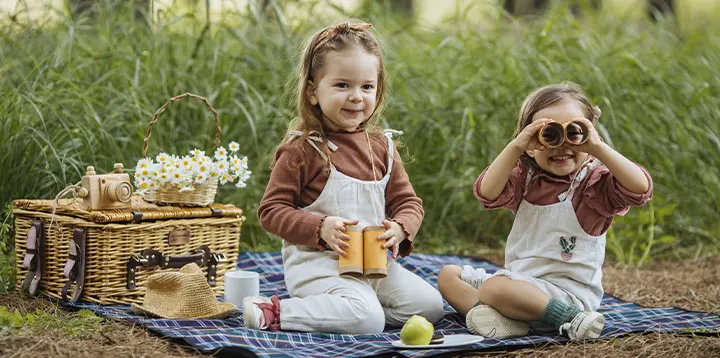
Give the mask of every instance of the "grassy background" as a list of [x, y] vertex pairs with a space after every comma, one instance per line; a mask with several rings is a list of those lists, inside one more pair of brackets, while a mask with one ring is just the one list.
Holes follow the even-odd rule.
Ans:
[[[261, 231], [255, 214], [269, 175], [268, 161], [294, 112], [288, 98], [295, 59], [301, 41], [318, 28], [348, 16], [372, 21], [384, 40], [391, 82], [391, 98], [384, 125], [405, 131], [403, 155], [415, 189], [424, 201], [426, 215], [418, 242], [418, 251], [478, 255], [486, 248], [502, 246], [513, 219], [507, 211], [484, 212], [472, 195], [472, 182], [510, 140], [520, 102], [534, 87], [570, 79], [582, 85], [603, 111], [600, 132], [619, 151], [648, 168], [656, 183], [653, 203], [617, 220], [608, 235], [609, 259], [640, 266], [655, 257], [693, 258], [718, 254], [720, 245], [720, 76], [720, 38], [707, 27], [682, 32], [671, 18], [653, 22], [641, 19], [630, 23], [606, 13], [585, 12], [583, 17], [573, 17], [565, 6], [556, 6], [541, 18], [514, 20], [499, 11], [481, 22], [460, 16], [432, 25], [386, 17], [382, 3], [372, 3], [352, 13], [333, 13], [326, 18], [287, 16], [282, 6], [265, 11], [235, 12], [229, 10], [207, 30], [202, 8], [165, 11], [152, 25], [134, 22], [130, 8], [101, 6], [94, 18], [63, 17], [51, 23], [23, 22], [21, 16], [0, 21], [0, 162], [0, 203], [5, 209], [0, 221], [0, 285], [10, 287], [13, 262], [12, 222], [8, 204], [18, 198], [51, 198], [66, 186], [79, 181], [88, 164], [109, 172], [116, 161], [132, 168], [141, 155], [145, 128], [154, 113], [168, 98], [187, 91], [208, 97], [220, 114], [224, 141], [238, 140], [254, 174], [247, 189], [221, 188], [217, 200], [244, 208], [248, 220], [241, 237], [241, 250], [277, 250], [281, 241]], [[211, 118], [200, 103], [187, 102], [171, 106], [155, 127], [149, 149], [153, 155], [163, 151], [181, 153], [195, 147], [211, 150], [214, 136]], [[324, 1], [304, 1], [303, 13], [310, 14]]]

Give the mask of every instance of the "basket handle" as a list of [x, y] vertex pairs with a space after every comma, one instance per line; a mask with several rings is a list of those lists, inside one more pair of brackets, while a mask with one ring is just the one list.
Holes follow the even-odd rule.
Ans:
[[193, 98], [202, 101], [213, 113], [216, 126], [216, 136], [215, 141], [216, 147], [220, 146], [221, 129], [217, 111], [213, 107], [206, 98], [187, 92], [186, 93], [170, 98], [166, 103], [155, 112], [151, 121], [147, 127], [146, 133], [143, 144], [143, 149], [142, 158], [147, 158], [148, 145], [152, 132], [152, 127], [157, 121], [159, 115], [164, 112], [169, 105], [173, 102], [176, 102], [185, 97]]

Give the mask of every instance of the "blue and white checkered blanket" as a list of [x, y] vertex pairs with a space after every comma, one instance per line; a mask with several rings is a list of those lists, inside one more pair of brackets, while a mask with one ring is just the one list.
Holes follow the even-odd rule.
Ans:
[[[354, 357], [387, 354], [410, 357], [422, 357], [462, 350], [475, 350], [536, 345], [551, 342], [565, 342], [566, 338], [549, 336], [530, 336], [503, 340], [487, 339], [473, 345], [451, 349], [413, 350], [398, 350], [391, 345], [391, 341], [399, 339], [399, 329], [386, 329], [385, 333], [356, 335], [261, 331], [244, 328], [240, 312], [225, 320], [203, 320], [157, 319], [140, 316], [132, 312], [128, 305], [104, 306], [78, 302], [74, 307], [90, 309], [102, 316], [143, 326], [167, 338], [180, 339], [204, 352], [245, 353], [251, 352], [261, 357], [304, 357], [331, 356]], [[720, 316], [708, 313], [692, 312], [674, 308], [646, 308], [630, 302], [626, 302], [606, 294], [599, 310], [606, 316], [606, 325], [600, 338], [610, 338], [633, 332], [672, 332], [687, 333], [694, 332], [720, 334]], [[277, 252], [269, 253], [241, 253], [238, 262], [239, 269], [259, 272], [261, 279], [260, 288], [263, 295], [278, 293], [281, 299], [289, 297], [284, 283], [281, 254]], [[415, 254], [410, 257], [398, 260], [402, 265], [436, 286], [438, 272], [445, 264], [468, 265], [485, 268], [489, 272], [493, 272], [499, 268], [485, 260], [467, 257]], [[436, 330], [446, 335], [469, 333], [464, 325], [464, 320], [446, 302], [445, 307], [447, 315], [435, 325]]]

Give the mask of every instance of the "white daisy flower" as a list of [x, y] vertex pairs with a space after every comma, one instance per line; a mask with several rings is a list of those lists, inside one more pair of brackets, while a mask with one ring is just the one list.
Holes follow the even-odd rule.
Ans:
[[218, 160], [225, 160], [227, 157], [227, 151], [224, 147], [220, 146], [215, 152], [215, 158]]
[[149, 189], [149, 182], [146, 180], [137, 180], [135, 184], [139, 191], [145, 191]]
[[197, 167], [197, 163], [191, 162], [187, 165], [182, 167], [181, 169], [186, 175], [191, 176], [192, 176], [192, 174], [196, 172]]
[[230, 157], [230, 163], [234, 166], [238, 166], [242, 164], [241, 159], [234, 155]]
[[235, 141], [231, 141], [229, 144], [229, 150], [232, 152], [237, 152], [239, 149], [239, 144], [236, 142]]
[[205, 154], [205, 152], [200, 150], [196, 148], [191, 151], [190, 154], [195, 157], [204, 156]]
[[183, 181], [183, 175], [181, 171], [174, 171], [173, 173], [172, 171], [170, 178], [170, 182], [174, 185], [180, 185]]
[[169, 182], [171, 177], [171, 174], [167, 172], [163, 172], [160, 174], [159, 181], [161, 184], [165, 184]]
[[224, 185], [225, 184], [229, 181], [230, 177], [230, 176], [226, 171], [225, 173], [221, 173], [219, 177], [220, 184]]
[[238, 174], [238, 181], [241, 182], [245, 182], [249, 179], [252, 172], [246, 170]]
[[148, 184], [148, 186], [150, 190], [154, 190], [158, 189], [158, 183], [155, 181], [149, 181]]
[[161, 154], [157, 155], [156, 159], [158, 163], [163, 164], [167, 162], [170, 158], [170, 156], [166, 153], [159, 153]]
[[196, 173], [201, 174], [207, 175], [207, 174], [211, 169], [207, 164], [203, 164], [199, 163], [196, 167]]
[[243, 168], [247, 169], [248, 167], [248, 160], [247, 156], [244, 156], [241, 161], [241, 166], [242, 164]]
[[224, 161], [218, 161], [215, 165], [216, 170], [217, 172], [222, 174], [227, 172], [229, 168], [228, 162]]
[[188, 156], [185, 156], [181, 158], [178, 164], [180, 165], [177, 167], [184, 167], [189, 166], [192, 162], [192, 158]]
[[148, 168], [151, 163], [152, 165], [152, 160], [150, 159], [144, 158], [140, 160], [139, 160], [137, 164], [137, 168], [144, 169], [144, 168]]
[[195, 178], [195, 182], [199, 184], [201, 184], [205, 183], [207, 179], [207, 175], [204, 173], [198, 173]]
[[208, 174], [209, 176], [209, 178], [213, 179], [218, 177], [219, 173], [215, 170], [213, 170]]
[[246, 170], [243, 174], [242, 178], [244, 178], [241, 180], [245, 181], [249, 179], [252, 173], [252, 171]]

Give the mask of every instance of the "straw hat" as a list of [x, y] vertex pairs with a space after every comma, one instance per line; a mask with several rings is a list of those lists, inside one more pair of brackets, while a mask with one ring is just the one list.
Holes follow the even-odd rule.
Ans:
[[209, 285], [203, 272], [194, 262], [184, 266], [177, 272], [163, 272], [150, 275], [147, 282], [143, 305], [132, 304], [131, 308], [135, 313], [158, 316], [165, 318], [224, 318], [233, 314], [236, 308], [234, 304], [227, 302], [219, 302], [215, 296], [213, 290]]

